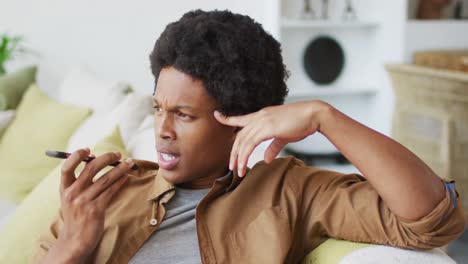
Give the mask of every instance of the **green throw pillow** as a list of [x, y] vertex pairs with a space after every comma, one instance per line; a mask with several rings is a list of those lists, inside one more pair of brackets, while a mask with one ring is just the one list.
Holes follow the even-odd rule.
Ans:
[[[44, 178], [24, 200], [18, 207], [5, 224], [2, 230], [0, 230], [0, 263], [11, 263], [20, 264], [27, 263], [36, 251], [37, 241], [40, 235], [48, 229], [52, 221], [57, 214], [60, 206], [59, 188], [61, 175], [60, 174], [62, 161], [48, 176]], [[113, 133], [100, 141], [92, 149], [92, 153], [98, 156], [104, 153], [112, 151], [120, 151], [122, 158], [128, 157], [118, 128], [116, 128]], [[79, 166], [76, 171], [77, 176], [81, 170], [83, 166]], [[113, 167], [106, 167], [107, 171]]]
[[46, 175], [55, 167], [59, 164], [60, 160], [56, 159], [51, 159], [44, 155], [45, 149], [57, 150], [61, 150], [65, 149], [69, 139], [74, 132], [83, 121], [90, 115], [91, 110], [71, 105], [59, 103], [49, 98], [35, 85], [31, 85], [26, 92], [22, 100], [17, 109], [15, 117], [0, 140], [0, 197], [15, 202], [20, 202], [41, 180]]
[[334, 239], [329, 239], [323, 243], [307, 255], [302, 262], [302, 264], [338, 264], [346, 256], [352, 252], [358, 249], [367, 247], [372, 246], [371, 244], [361, 243], [354, 242]]
[[24, 93], [31, 84], [35, 82], [37, 68], [35, 66], [31, 66], [16, 72], [2, 76], [0, 76], [0, 112], [8, 109], [15, 109], [18, 105]]

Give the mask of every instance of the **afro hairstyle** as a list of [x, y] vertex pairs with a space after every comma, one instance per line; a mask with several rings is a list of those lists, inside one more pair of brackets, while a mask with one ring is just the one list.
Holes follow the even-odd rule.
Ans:
[[288, 73], [283, 62], [280, 43], [264, 30], [261, 25], [248, 16], [233, 13], [229, 11], [209, 11], [195, 10], [184, 14], [178, 21], [168, 24], [157, 40], [153, 50], [150, 55], [151, 70], [155, 78], [155, 92], [160, 71], [166, 67], [172, 67], [202, 82], [208, 94], [214, 98], [217, 103], [217, 110], [227, 116], [248, 114], [259, 110], [265, 107], [283, 104], [288, 91], [285, 81], [288, 77]]

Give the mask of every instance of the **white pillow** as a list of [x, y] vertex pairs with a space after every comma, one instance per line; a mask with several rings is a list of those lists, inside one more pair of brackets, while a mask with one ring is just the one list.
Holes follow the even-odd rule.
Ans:
[[131, 138], [126, 148], [130, 155], [132, 157], [136, 159], [149, 160], [157, 163], [158, 159], [155, 147], [154, 128], [154, 119], [153, 115], [147, 115], [136, 132]]
[[429, 264], [455, 264], [457, 263], [440, 249], [424, 250], [411, 250], [379, 245], [365, 247], [354, 251], [344, 257], [339, 263], [342, 264], [374, 264], [372, 263], [387, 264], [399, 263], [404, 264], [420, 263]]
[[108, 113], [94, 112], [75, 132], [71, 137], [68, 143], [67, 151], [71, 152], [80, 148], [86, 147], [90, 147], [108, 134], [112, 132], [116, 125], [119, 125], [122, 137], [123, 140], [126, 146], [133, 135], [145, 117], [152, 112], [152, 99], [150, 95], [144, 95], [137, 93], [132, 93], [127, 95], [124, 99], [115, 109]]
[[71, 70], [65, 77], [58, 90], [58, 99], [59, 101], [93, 109], [94, 112], [108, 112], [118, 105], [128, 93], [133, 92], [129, 84], [123, 82], [104, 80], [98, 78], [90, 71], [83, 66], [79, 66]]
[[6, 111], [0, 111], [0, 137], [1, 137], [4, 131], [5, 131], [9, 124], [12, 120], [15, 114], [15, 110], [10, 110]]
[[68, 72], [72, 69], [76, 67], [66, 64], [62, 61], [49, 58], [41, 58], [38, 62], [38, 67], [36, 75], [36, 82], [38, 86], [45, 93], [51, 98], [59, 101], [58, 94], [59, 88], [65, 77]]
[[18, 205], [6, 200], [0, 199], [0, 231], [3, 227], [3, 226], [7, 221], [9, 217], [15, 210]]

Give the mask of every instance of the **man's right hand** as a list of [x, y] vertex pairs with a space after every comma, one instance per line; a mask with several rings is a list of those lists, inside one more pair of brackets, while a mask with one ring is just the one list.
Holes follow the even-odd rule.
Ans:
[[72, 263], [82, 263], [95, 249], [102, 238], [104, 230], [105, 211], [114, 195], [120, 190], [125, 183], [128, 177], [127, 173], [131, 170], [133, 163], [131, 160], [127, 160], [109, 171], [93, 183], [93, 179], [97, 173], [107, 166], [119, 160], [122, 156], [117, 152], [112, 152], [104, 154], [88, 162], [77, 179], [74, 173], [77, 167], [90, 153], [90, 149], [81, 149], [73, 153], [64, 163], [62, 167], [61, 176], [60, 194], [61, 198], [61, 209], [64, 225], [58, 237], [57, 243], [49, 252], [43, 263], [51, 263], [60, 259]]

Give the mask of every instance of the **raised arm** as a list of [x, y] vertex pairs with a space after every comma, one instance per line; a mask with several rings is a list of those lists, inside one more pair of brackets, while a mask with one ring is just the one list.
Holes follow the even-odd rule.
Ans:
[[445, 189], [441, 180], [424, 162], [399, 143], [378, 132], [363, 125], [330, 106], [325, 106], [322, 112], [319, 131], [333, 143], [341, 153], [357, 167], [376, 190], [394, 214], [408, 220], [418, 220], [433, 210], [444, 197]]
[[329, 139], [345, 157], [349, 160], [360, 170], [393, 212], [401, 218], [409, 220], [416, 220], [428, 214], [443, 198], [445, 193], [443, 183], [426, 164], [399, 143], [363, 125], [347, 116], [325, 102], [319, 101], [307, 101], [297, 103], [265, 108], [259, 111], [245, 116], [227, 117], [215, 112], [215, 117], [223, 124], [242, 128], [238, 134], [231, 153], [230, 168], [239, 170], [240, 175], [244, 174], [249, 155], [258, 144], [269, 139], [275, 139], [265, 153], [265, 161], [270, 163], [287, 143], [297, 141], [317, 132], [321, 133]]

